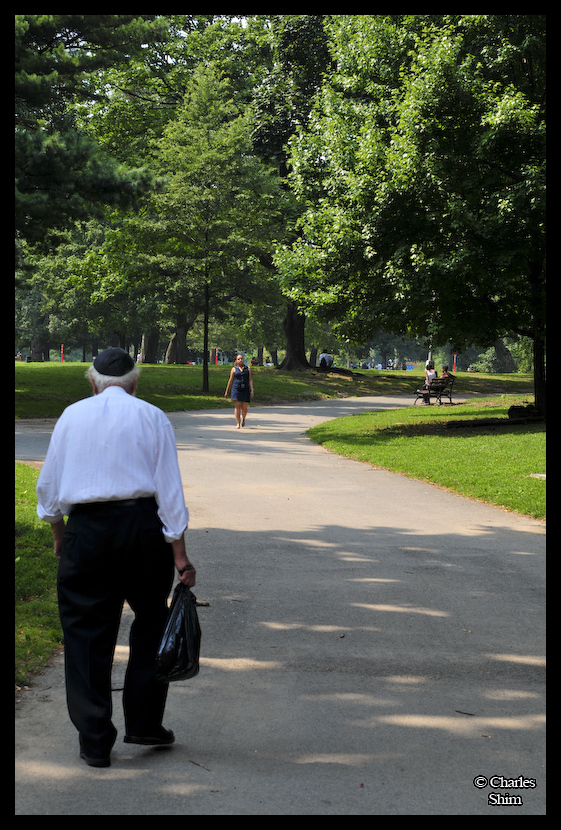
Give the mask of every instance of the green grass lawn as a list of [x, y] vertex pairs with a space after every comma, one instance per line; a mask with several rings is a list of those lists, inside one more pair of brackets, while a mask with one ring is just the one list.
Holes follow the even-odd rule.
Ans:
[[56, 584], [57, 562], [53, 552], [52, 534], [48, 525], [40, 520], [36, 513], [37, 501], [35, 491], [38, 472], [27, 465], [16, 463], [15, 468], [15, 681], [19, 686], [28, 683], [33, 675], [41, 669], [53, 651], [62, 642], [62, 633], [59, 620], [56, 597]]
[[[537, 518], [546, 518], [545, 480], [534, 478], [531, 474], [546, 474], [546, 439], [545, 422], [515, 426], [508, 422], [507, 412], [513, 398], [503, 396], [456, 406], [413, 407], [409, 409], [367, 413], [333, 420], [316, 426], [307, 433], [312, 439], [334, 452], [392, 471], [440, 485], [467, 497], [484, 501]], [[503, 425], [454, 428], [448, 428], [445, 423], [456, 419], [477, 421], [481, 417], [505, 418]]]
[[[350, 376], [333, 373], [280, 371], [272, 367], [253, 367], [255, 391], [254, 405], [267, 405], [284, 402], [355, 396], [410, 394], [413, 403], [413, 390], [422, 377], [422, 372], [399, 371], [381, 372], [369, 370], [355, 372]], [[76, 363], [15, 363], [15, 418], [37, 418], [58, 417], [66, 406], [91, 394], [89, 383], [84, 377], [88, 364]], [[209, 394], [202, 394], [202, 366], [160, 365], [142, 365], [137, 395], [168, 412], [211, 408], [230, 407], [231, 403], [223, 397], [230, 370], [229, 366], [209, 367]], [[455, 388], [459, 396], [467, 394], [523, 393], [532, 389], [532, 378], [528, 375], [498, 375], [471, 373], [458, 373]]]

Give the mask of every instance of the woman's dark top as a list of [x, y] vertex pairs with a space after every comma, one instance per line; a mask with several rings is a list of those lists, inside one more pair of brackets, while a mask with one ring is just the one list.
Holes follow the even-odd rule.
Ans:
[[230, 399], [250, 403], [249, 369], [246, 365], [242, 370], [236, 366], [234, 379], [232, 387], [231, 398]]

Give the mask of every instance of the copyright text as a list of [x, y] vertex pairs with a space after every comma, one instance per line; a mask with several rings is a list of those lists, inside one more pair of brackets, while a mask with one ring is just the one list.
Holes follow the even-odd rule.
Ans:
[[533, 789], [537, 786], [536, 779], [520, 776], [513, 778], [500, 775], [496, 775], [489, 777], [478, 775], [473, 780], [474, 786], [478, 789], [484, 789], [488, 787], [492, 789], [506, 790], [506, 792], [488, 792], [487, 805], [518, 806], [523, 805], [522, 795], [518, 793], [513, 795], [509, 790], [520, 790]]

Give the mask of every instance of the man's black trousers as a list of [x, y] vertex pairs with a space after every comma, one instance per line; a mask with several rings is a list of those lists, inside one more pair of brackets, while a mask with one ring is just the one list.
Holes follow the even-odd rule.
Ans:
[[68, 520], [59, 562], [58, 581], [59, 610], [64, 636], [67, 701], [70, 716], [79, 733], [82, 752], [91, 757], [108, 757], [116, 737], [116, 730], [112, 722], [111, 670], [123, 605], [127, 601], [135, 615], [130, 634], [130, 652], [123, 693], [126, 735], [154, 736], [162, 722], [168, 686], [154, 679], [155, 658], [168, 613], [167, 600], [173, 581], [173, 557], [171, 545], [164, 540], [155, 499], [140, 499], [123, 502], [106, 502], [75, 506]]

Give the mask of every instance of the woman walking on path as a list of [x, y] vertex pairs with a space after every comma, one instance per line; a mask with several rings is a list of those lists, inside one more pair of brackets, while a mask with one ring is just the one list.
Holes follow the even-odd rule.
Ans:
[[244, 365], [244, 358], [242, 354], [238, 354], [232, 368], [224, 395], [226, 398], [231, 385], [232, 387], [231, 399], [235, 402], [235, 410], [236, 428], [244, 427], [246, 419], [248, 404], [254, 393], [252, 374], [250, 368]]

